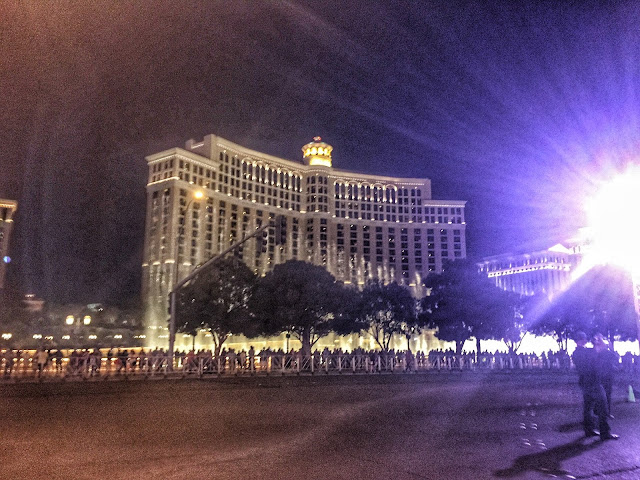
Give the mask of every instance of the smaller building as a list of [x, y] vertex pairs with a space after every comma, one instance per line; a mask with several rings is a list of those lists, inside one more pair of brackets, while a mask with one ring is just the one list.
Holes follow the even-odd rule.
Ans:
[[550, 248], [515, 254], [504, 254], [485, 258], [482, 262], [477, 264], [479, 271], [494, 281], [496, 285], [506, 291], [514, 292], [524, 296], [543, 294], [552, 297], [555, 293], [565, 290], [570, 284], [577, 268], [581, 263], [588, 248], [588, 243], [585, 230], [581, 230], [576, 237], [554, 245]]
[[62, 305], [45, 302], [31, 294], [26, 294], [21, 303], [21, 313], [19, 319], [3, 325], [1, 344], [6, 344], [15, 348], [36, 348], [42, 346], [49, 348], [98, 348], [139, 346], [145, 339], [140, 309], [134, 307], [126, 309], [122, 309], [97, 303], [85, 305], [81, 304], [68, 304]]
[[13, 224], [13, 216], [17, 209], [18, 204], [15, 200], [0, 199], [0, 289], [4, 288], [7, 266], [10, 261], [9, 252], [9, 244], [10, 236]]

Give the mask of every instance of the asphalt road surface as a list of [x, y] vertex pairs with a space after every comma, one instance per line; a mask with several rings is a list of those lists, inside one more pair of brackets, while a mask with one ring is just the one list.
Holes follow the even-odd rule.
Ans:
[[615, 390], [613, 432], [621, 435], [620, 441], [602, 441], [582, 438], [580, 396], [574, 375], [558, 373], [466, 373], [363, 376], [227, 378], [200, 380], [111, 381], [0, 385], [0, 479], [296, 479], [423, 479], [464, 480], [510, 478], [640, 479], [640, 403], [627, 403], [626, 381], [621, 381]]

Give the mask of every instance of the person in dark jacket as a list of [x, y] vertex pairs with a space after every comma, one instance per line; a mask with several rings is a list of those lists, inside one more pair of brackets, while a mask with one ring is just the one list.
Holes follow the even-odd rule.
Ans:
[[[587, 348], [587, 335], [583, 332], [577, 332], [575, 339], [577, 345], [572, 358], [579, 376], [579, 383], [583, 396], [583, 424], [585, 435], [588, 437], [600, 435], [601, 440], [613, 440], [618, 438], [616, 434], [612, 434], [608, 422], [609, 413], [607, 408], [606, 395], [600, 379], [598, 365], [597, 352], [592, 348]], [[594, 413], [598, 419], [599, 432], [595, 430], [594, 417]]]
[[616, 352], [612, 350], [604, 338], [602, 334], [599, 333], [594, 336], [593, 344], [597, 354], [597, 365], [601, 382], [605, 392], [610, 419], [614, 417], [611, 415], [612, 403], [612, 391], [615, 372], [620, 368], [620, 358]]

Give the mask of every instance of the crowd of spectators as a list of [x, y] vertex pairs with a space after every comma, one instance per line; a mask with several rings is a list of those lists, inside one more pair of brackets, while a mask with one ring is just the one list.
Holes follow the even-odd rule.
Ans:
[[[43, 374], [70, 377], [76, 376], [89, 377], [104, 375], [152, 374], [165, 373], [171, 365], [174, 371], [186, 373], [230, 373], [317, 370], [337, 370], [350, 369], [369, 372], [383, 371], [406, 372], [429, 370], [518, 369], [543, 369], [566, 370], [572, 367], [571, 357], [564, 351], [549, 351], [540, 355], [497, 352], [469, 352], [457, 353], [452, 350], [432, 350], [428, 352], [405, 350], [390, 350], [386, 352], [359, 348], [347, 352], [340, 349], [331, 350], [326, 348], [305, 356], [300, 350], [264, 349], [257, 351], [252, 346], [247, 350], [222, 349], [217, 357], [211, 350], [176, 351], [172, 365], [164, 349], [78, 349], [65, 351], [58, 349], [39, 349], [35, 352], [9, 349], [1, 351], [0, 364], [5, 378], [20, 374], [39, 376]], [[640, 357], [627, 353], [620, 358], [620, 370], [630, 373], [640, 368]]]
[[69, 376], [97, 376], [103, 373], [113, 373], [124, 374], [145, 371], [159, 370], [167, 365], [167, 356], [163, 349], [117, 349], [113, 348], [103, 351], [97, 349], [76, 349], [64, 351], [60, 349], [47, 349], [41, 348], [32, 353], [26, 350], [4, 350], [0, 359], [4, 376], [8, 377], [14, 374], [27, 374], [31, 372], [39, 376], [45, 373]]

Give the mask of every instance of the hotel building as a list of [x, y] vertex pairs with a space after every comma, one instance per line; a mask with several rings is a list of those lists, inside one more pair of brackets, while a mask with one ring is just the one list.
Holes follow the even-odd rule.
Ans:
[[361, 285], [373, 277], [406, 285], [420, 295], [421, 279], [432, 272], [441, 272], [443, 260], [466, 257], [465, 228], [465, 201], [432, 199], [430, 179], [402, 178], [361, 174], [332, 168], [332, 147], [318, 137], [302, 147], [302, 162], [287, 160], [249, 149], [214, 135], [207, 135], [200, 143], [189, 139], [184, 148], [174, 148], [148, 156], [147, 213], [146, 218], [142, 290], [148, 328], [164, 330], [166, 326], [168, 293], [173, 285], [200, 264], [252, 233], [257, 228], [279, 215], [287, 217], [286, 244], [276, 245], [275, 228], [269, 228], [266, 242], [251, 239], [235, 252], [257, 274], [263, 275], [277, 264], [292, 259], [302, 260], [326, 267], [339, 281]]
[[514, 292], [524, 296], [529, 296], [537, 294], [544, 294], [551, 297], [555, 294], [568, 288], [572, 280], [572, 276], [581, 263], [585, 254], [588, 250], [589, 244], [586, 234], [586, 229], [582, 229], [575, 238], [557, 244], [547, 249], [518, 254], [506, 254], [485, 258], [482, 262], [477, 264], [478, 270], [494, 281], [496, 285], [504, 290]]
[[10, 236], [13, 225], [13, 216], [17, 209], [17, 202], [12, 200], [0, 199], [0, 289], [4, 288], [7, 265], [10, 260], [8, 254]]

